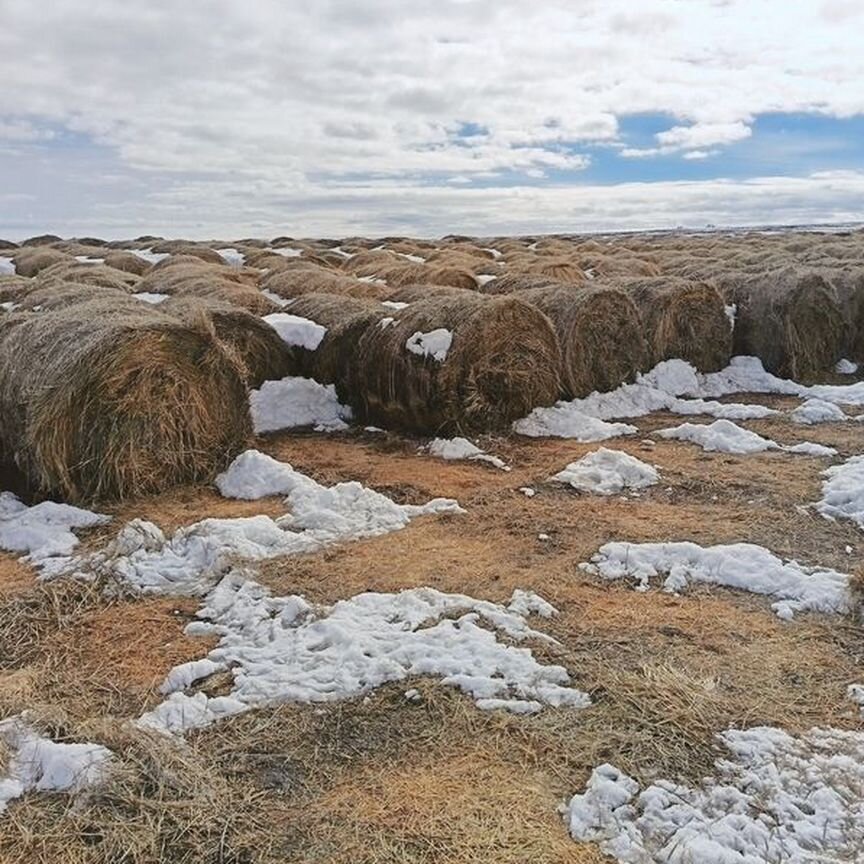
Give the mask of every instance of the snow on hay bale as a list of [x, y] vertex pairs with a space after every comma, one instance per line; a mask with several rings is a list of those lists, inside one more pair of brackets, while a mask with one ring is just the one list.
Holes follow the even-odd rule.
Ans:
[[325, 293], [351, 297], [374, 299], [386, 299], [390, 292], [387, 287], [379, 283], [367, 282], [320, 268], [313, 267], [308, 269], [280, 270], [270, 272], [260, 280], [261, 287], [285, 299], [293, 299], [308, 293]]
[[176, 484], [207, 480], [224, 467], [246, 446], [251, 430], [246, 389], [234, 361], [220, 346], [211, 329], [190, 327], [128, 296], [81, 303], [60, 311], [36, 314], [11, 313], [0, 326], [0, 447], [4, 462], [15, 466], [32, 495], [54, 495], [76, 502], [153, 493]]
[[285, 311], [289, 313], [312, 321], [326, 328], [326, 333], [315, 350], [300, 349], [301, 374], [324, 384], [335, 384], [339, 400], [350, 404], [357, 402], [354, 384], [358, 344], [361, 336], [368, 327], [375, 325], [393, 312], [386, 307], [372, 300], [322, 293], [309, 293], [292, 300]]
[[43, 270], [60, 262], [72, 262], [74, 258], [60, 251], [44, 247], [26, 247], [16, 252], [12, 259], [17, 276], [33, 277]]
[[832, 368], [840, 357], [847, 341], [847, 327], [833, 285], [817, 271], [792, 268], [785, 268], [760, 275], [720, 281], [728, 302], [735, 303], [737, 310], [734, 337], [734, 353], [758, 356], [767, 370], [777, 375], [798, 380], [808, 378]]
[[608, 286], [594, 286], [551, 285], [523, 290], [513, 295], [542, 311], [551, 321], [559, 339], [562, 357], [561, 374], [562, 395], [569, 399], [583, 397], [594, 391], [609, 391], [634, 378], [647, 364], [648, 350], [642, 330], [642, 321], [633, 300], [624, 291]]
[[541, 312], [515, 297], [485, 298], [470, 291], [461, 296], [441, 296], [414, 303], [364, 329], [357, 351], [355, 402], [360, 415], [380, 425], [427, 433], [497, 428], [528, 414], [534, 407], [555, 403], [559, 390], [560, 349], [552, 325]]
[[685, 360], [702, 372], [719, 371], [729, 363], [732, 345], [732, 330], [721, 295], [714, 286], [708, 283], [665, 277], [642, 279], [625, 279], [611, 283], [625, 290], [635, 302], [643, 321], [643, 328], [649, 352], [648, 365], [652, 366], [663, 360], [677, 358]]
[[274, 328], [260, 317], [238, 306], [203, 297], [174, 297], [167, 298], [160, 306], [158, 310], [195, 327], [202, 317], [211, 325], [219, 341], [234, 353], [244, 372], [244, 379], [250, 388], [257, 389], [267, 380], [280, 380], [286, 376], [299, 374], [299, 362], [296, 350], [284, 342]]

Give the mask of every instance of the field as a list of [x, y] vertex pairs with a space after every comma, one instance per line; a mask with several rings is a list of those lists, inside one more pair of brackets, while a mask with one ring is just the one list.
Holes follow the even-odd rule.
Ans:
[[0, 249], [0, 335], [1, 408], [0, 587], [0, 862], [346, 862], [535, 862], [855, 862], [864, 847], [864, 646], [861, 618], [864, 534], [864, 332], [864, 233], [851, 231], [601, 237], [297, 240], [212, 242], [38, 238], [31, 244]]

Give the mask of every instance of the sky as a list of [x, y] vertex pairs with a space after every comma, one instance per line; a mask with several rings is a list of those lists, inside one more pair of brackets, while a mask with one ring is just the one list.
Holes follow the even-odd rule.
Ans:
[[145, 234], [207, 238], [405, 234], [432, 237], [448, 233], [486, 235], [864, 221], [864, 0], [370, 0], [51, 0], [0, 0], [0, 237], [17, 240], [40, 232], [122, 238]]

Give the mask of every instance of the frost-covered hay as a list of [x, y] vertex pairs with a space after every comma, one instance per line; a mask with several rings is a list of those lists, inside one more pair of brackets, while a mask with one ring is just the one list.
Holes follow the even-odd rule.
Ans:
[[358, 298], [385, 299], [389, 294], [388, 287], [377, 283], [363, 281], [342, 274], [317, 267], [311, 266], [305, 269], [289, 269], [270, 272], [260, 281], [261, 287], [285, 299], [293, 299], [308, 293], [324, 293]]
[[737, 310], [734, 334], [734, 353], [758, 356], [767, 370], [777, 375], [798, 380], [807, 379], [833, 368], [845, 346], [847, 329], [835, 290], [830, 283], [816, 271], [788, 268], [759, 276], [729, 281], [722, 286], [729, 302], [735, 303]]
[[36, 314], [14, 313], [4, 320], [0, 335], [0, 448], [5, 462], [15, 464], [31, 494], [56, 495], [71, 501], [125, 497], [153, 492], [184, 482], [207, 480], [224, 467], [246, 444], [250, 431], [246, 389], [234, 360], [223, 350], [211, 329], [189, 327], [142, 303], [122, 297], [122, 302], [90, 301], [59, 311]]
[[211, 324], [219, 341], [235, 354], [244, 371], [244, 378], [250, 388], [256, 389], [267, 380], [279, 380], [289, 375], [299, 374], [299, 361], [296, 350], [286, 344], [273, 327], [260, 317], [238, 306], [207, 298], [174, 296], [160, 304], [160, 310], [192, 326], [197, 326], [202, 317]]
[[148, 261], [137, 255], [132, 252], [121, 250], [113, 250], [106, 255], [104, 261], [105, 265], [114, 269], [137, 275], [142, 276], [150, 269], [151, 265]]
[[732, 346], [732, 331], [721, 295], [713, 285], [668, 277], [646, 279], [625, 279], [614, 283], [625, 290], [633, 300], [641, 316], [648, 349], [650, 367], [664, 360], [677, 358], [685, 360], [702, 372], [714, 372], [723, 369], [729, 362]]
[[474, 430], [498, 428], [529, 413], [535, 406], [553, 404], [559, 391], [560, 348], [551, 323], [541, 312], [515, 297], [487, 299], [467, 292], [464, 297], [442, 296], [414, 303], [364, 330], [358, 349], [356, 397], [360, 413], [377, 424], [431, 433], [441, 430]]
[[357, 351], [360, 338], [367, 328], [376, 324], [393, 312], [375, 301], [332, 294], [311, 294], [302, 295], [291, 302], [285, 311], [324, 326], [326, 332], [321, 342], [315, 350], [300, 350], [301, 373], [323, 384], [335, 384], [340, 401], [351, 403], [357, 401], [353, 382], [357, 363]]
[[646, 365], [648, 353], [638, 310], [628, 295], [619, 289], [608, 287], [581, 287], [565, 285], [552, 285], [518, 292], [516, 296], [543, 312], [553, 324], [561, 347], [561, 377], [562, 395], [569, 399], [584, 397], [594, 391], [609, 391], [634, 378]]

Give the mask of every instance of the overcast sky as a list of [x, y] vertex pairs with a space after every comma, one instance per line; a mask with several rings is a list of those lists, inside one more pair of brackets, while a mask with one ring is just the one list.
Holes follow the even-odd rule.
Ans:
[[0, 235], [14, 239], [49, 230], [64, 235], [219, 237], [404, 233], [429, 237], [449, 232], [484, 234], [743, 224], [855, 221], [864, 219], [864, 0], [428, 0], [144, 0], [0, 0]]

